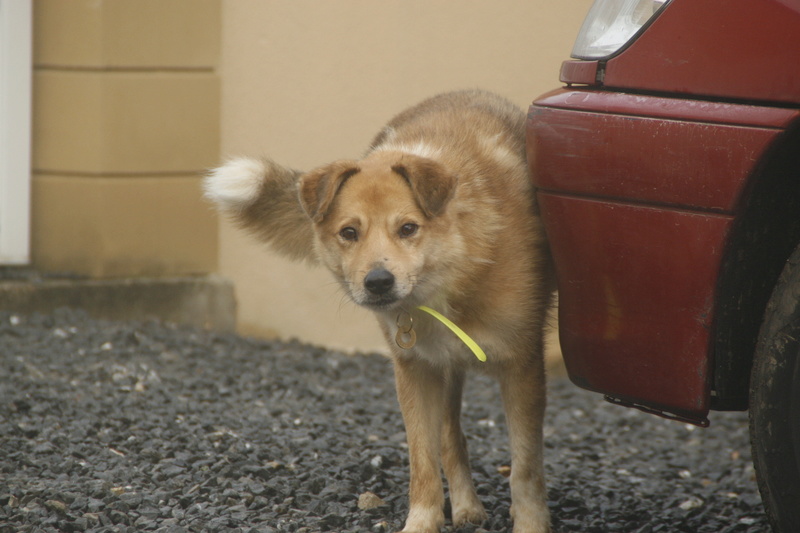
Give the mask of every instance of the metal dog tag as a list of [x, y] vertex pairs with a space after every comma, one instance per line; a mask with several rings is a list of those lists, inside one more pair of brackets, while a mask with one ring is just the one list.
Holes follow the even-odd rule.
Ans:
[[408, 312], [402, 311], [397, 317], [396, 324], [398, 328], [395, 338], [396, 344], [403, 349], [410, 349], [416, 344], [416, 334], [413, 328], [413, 319]]
[[416, 341], [416, 333], [412, 330], [405, 332], [398, 330], [395, 339], [398, 346], [403, 349], [410, 349], [415, 345]]

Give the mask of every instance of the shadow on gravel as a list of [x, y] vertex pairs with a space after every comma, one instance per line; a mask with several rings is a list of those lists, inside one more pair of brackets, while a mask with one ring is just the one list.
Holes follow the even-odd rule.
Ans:
[[[348, 356], [297, 343], [268, 342], [150, 323], [112, 323], [92, 320], [82, 313], [62, 311], [50, 316], [22, 316], [0, 312], [0, 533], [27, 532], [239, 531], [243, 532], [392, 531], [401, 528], [406, 508], [407, 470], [403, 428], [394, 393], [391, 364], [379, 355]], [[546, 430], [549, 497], [555, 532], [633, 532], [768, 532], [751, 468], [746, 413], [711, 413], [712, 428], [702, 430], [607, 404], [561, 379], [551, 382]], [[465, 395], [465, 421], [478, 491], [491, 517], [484, 525], [462, 531], [510, 532], [507, 468], [509, 456], [501, 405], [494, 382], [477, 375], [469, 381]]]

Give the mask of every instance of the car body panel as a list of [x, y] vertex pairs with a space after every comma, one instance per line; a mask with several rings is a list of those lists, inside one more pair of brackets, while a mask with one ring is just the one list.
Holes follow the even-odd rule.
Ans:
[[[625, 92], [598, 90], [587, 88], [568, 87], [553, 90], [540, 96], [536, 101], [538, 107], [558, 108], [576, 111], [586, 111], [633, 116], [641, 116], [716, 124], [737, 125], [785, 130], [798, 116], [798, 106], [781, 106], [769, 107], [751, 104], [720, 102]], [[800, 86], [800, 64], [798, 64], [798, 83]]]
[[570, 378], [579, 386], [703, 424], [710, 407], [714, 320], [718, 272], [725, 256], [727, 239], [753, 172], [774, 142], [800, 114], [798, 110], [583, 89], [562, 89], [543, 96], [531, 105], [528, 118], [528, 159], [553, 254], [559, 289], [559, 325], [562, 350]]
[[721, 98], [722, 99], [773, 102], [795, 104], [800, 102], [800, 87], [797, 76], [800, 54], [800, 3], [796, 0], [691, 0], [671, 2], [643, 33], [622, 52], [606, 61], [601, 76], [603, 85], [608, 88]]
[[[562, 91], [537, 101], [530, 111], [529, 150], [534, 151], [536, 184], [539, 188], [592, 196], [607, 197], [731, 213], [735, 209], [747, 174], [755, 161], [779, 132], [777, 128], [797, 112], [780, 109], [769, 123], [760, 115], [756, 125], [743, 125], [753, 106], [699, 102], [694, 110], [689, 105], [675, 106], [672, 100], [656, 97], [570, 90]], [[558, 108], [561, 104], [570, 105], [570, 109]]]
[[568, 373], [575, 383], [585, 388], [699, 420], [704, 419], [709, 409], [709, 360], [715, 279], [732, 216], [638, 205], [540, 192], [538, 198], [543, 219], [550, 237], [559, 288], [559, 325], [561, 345]]

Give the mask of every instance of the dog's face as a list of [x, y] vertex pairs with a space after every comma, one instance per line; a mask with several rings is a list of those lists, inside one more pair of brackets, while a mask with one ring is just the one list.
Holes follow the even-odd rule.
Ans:
[[437, 265], [444, 256], [441, 249], [445, 244], [449, 224], [446, 209], [458, 181], [439, 164], [429, 159], [394, 153], [378, 153], [362, 161], [338, 161], [304, 175], [300, 182], [301, 203], [315, 225], [320, 255], [324, 263], [335, 275], [355, 303], [376, 310], [386, 310], [424, 298], [435, 285]]

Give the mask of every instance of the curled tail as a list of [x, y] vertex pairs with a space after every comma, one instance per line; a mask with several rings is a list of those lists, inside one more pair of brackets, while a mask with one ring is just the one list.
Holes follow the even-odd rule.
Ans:
[[313, 223], [303, 209], [298, 196], [298, 178], [304, 173], [280, 165], [269, 159], [235, 158], [208, 173], [203, 182], [205, 197], [215, 203], [218, 209], [240, 227], [248, 231], [262, 241], [267, 243], [276, 251], [293, 259], [315, 262]]

